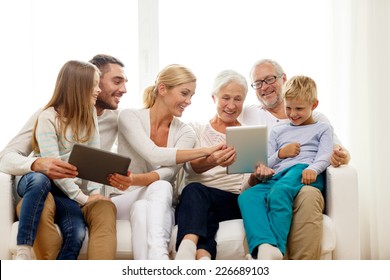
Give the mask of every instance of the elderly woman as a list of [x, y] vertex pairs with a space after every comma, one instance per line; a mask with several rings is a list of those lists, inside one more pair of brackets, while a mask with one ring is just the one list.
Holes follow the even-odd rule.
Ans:
[[[181, 194], [175, 213], [178, 230], [176, 245], [177, 253], [175, 259], [216, 259], [216, 242], [214, 238], [219, 226], [219, 222], [234, 219], [240, 219], [241, 215], [237, 200], [247, 179], [247, 175], [239, 174], [226, 175], [226, 167], [235, 161], [235, 150], [231, 147], [226, 148], [213, 152], [210, 156], [193, 160], [185, 165], [186, 185]], [[217, 111], [214, 117], [206, 124], [190, 123], [196, 134], [196, 142], [195, 147], [213, 146], [225, 142], [226, 127], [233, 126], [240, 126], [241, 124], [237, 119], [242, 110], [247, 91], [247, 81], [242, 75], [234, 71], [227, 70], [218, 74], [214, 81], [212, 96]]]

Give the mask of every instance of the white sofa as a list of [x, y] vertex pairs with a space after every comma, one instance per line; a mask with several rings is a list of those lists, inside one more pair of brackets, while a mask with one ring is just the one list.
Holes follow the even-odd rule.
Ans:
[[[324, 214], [324, 232], [322, 244], [322, 259], [360, 259], [359, 217], [358, 204], [358, 193], [357, 174], [355, 169], [351, 166], [343, 166], [339, 168], [328, 167], [327, 171], [326, 206], [326, 214]], [[18, 223], [15, 219], [15, 200], [13, 197], [13, 180], [12, 176], [0, 172], [0, 197], [1, 201], [0, 208], [0, 259], [12, 259], [14, 253], [16, 248], [16, 239]], [[234, 220], [230, 221], [222, 222], [216, 236], [217, 246], [217, 259], [245, 259], [247, 253], [245, 243], [245, 233], [242, 220]], [[131, 229], [129, 221], [121, 220], [117, 220], [117, 259], [133, 259], [131, 240]], [[173, 231], [170, 247], [172, 258], [175, 254], [174, 246], [177, 230], [176, 226]], [[88, 241], [88, 237], [86, 237], [79, 258], [86, 259], [86, 245]]]

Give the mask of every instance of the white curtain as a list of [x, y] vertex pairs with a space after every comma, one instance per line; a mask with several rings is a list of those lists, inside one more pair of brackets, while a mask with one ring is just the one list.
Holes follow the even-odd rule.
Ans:
[[342, 124], [343, 130], [347, 136], [347, 146], [352, 156], [351, 164], [357, 168], [359, 179], [359, 183], [362, 259], [390, 259], [390, 184], [385, 175], [388, 171], [390, 155], [389, 143], [390, 137], [388, 131], [389, 125], [390, 85], [390, 1], [384, 0], [333, 0], [334, 31], [333, 48], [334, 52], [333, 61], [333, 89], [332, 94], [333, 106], [333, 114]]

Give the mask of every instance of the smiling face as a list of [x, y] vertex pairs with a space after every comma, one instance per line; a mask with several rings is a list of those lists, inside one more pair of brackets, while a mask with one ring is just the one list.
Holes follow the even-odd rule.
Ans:
[[286, 114], [288, 118], [292, 124], [297, 126], [300, 125], [306, 125], [315, 123], [314, 118], [313, 120], [312, 114], [313, 110], [317, 107], [318, 103], [318, 100], [313, 103], [299, 99], [295, 98], [286, 98], [285, 101], [285, 106]]
[[92, 104], [95, 105], [98, 97], [101, 92], [101, 90], [99, 86], [100, 76], [98, 72], [96, 70], [94, 78], [94, 86], [92, 94]]
[[267, 78], [274, 76], [278, 77], [275, 82], [269, 85], [263, 81], [262, 87], [256, 90], [256, 95], [259, 100], [265, 108], [270, 109], [274, 108], [282, 102], [283, 102], [282, 95], [282, 89], [283, 85], [286, 80], [285, 74], [282, 74], [279, 78], [276, 72], [275, 66], [268, 62], [256, 66], [252, 72], [252, 82], [267, 80]]
[[218, 118], [228, 125], [235, 124], [239, 115], [241, 114], [246, 94], [245, 89], [241, 85], [234, 81], [231, 81], [225, 86], [221, 88], [219, 92], [215, 95], [213, 95], [213, 99], [216, 105]]
[[181, 117], [186, 107], [190, 105], [192, 96], [195, 94], [196, 82], [189, 82], [167, 89], [165, 85], [161, 83], [159, 86], [159, 94], [162, 98], [163, 102], [166, 106], [168, 110], [171, 115], [177, 117]]
[[124, 68], [117, 64], [107, 64], [102, 72], [99, 85], [101, 90], [96, 102], [96, 107], [98, 115], [101, 115], [105, 109], [113, 110], [117, 109], [121, 98], [127, 91], [125, 85], [128, 80], [124, 72]]

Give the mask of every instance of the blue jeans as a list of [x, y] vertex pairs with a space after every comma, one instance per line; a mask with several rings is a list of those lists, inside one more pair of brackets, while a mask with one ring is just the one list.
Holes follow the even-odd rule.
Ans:
[[21, 206], [17, 240], [17, 245], [33, 245], [35, 239], [40, 217], [42, 212], [47, 195], [51, 189], [51, 180], [42, 173], [31, 172], [23, 176], [20, 180], [17, 189], [18, 195], [24, 198]]
[[[17, 190], [19, 195], [23, 197], [23, 201], [20, 213], [20, 221], [18, 235], [17, 239], [18, 245], [24, 244], [29, 245], [33, 245], [39, 221], [47, 194], [51, 189], [56, 206], [55, 222], [59, 227], [62, 234], [63, 241], [57, 259], [62, 260], [74, 260], [78, 257], [86, 232], [86, 226], [81, 209], [77, 202], [67, 197], [49, 178], [42, 174], [37, 172], [32, 172], [23, 176], [19, 182]], [[41, 193], [45, 193], [44, 197]]]
[[[304, 185], [301, 181], [303, 170], [309, 165], [305, 164], [298, 164], [285, 169], [273, 176], [270, 180], [256, 185], [244, 191], [238, 198], [238, 202], [242, 215], [250, 252], [254, 258], [257, 256], [258, 246], [262, 244], [267, 243], [278, 247], [283, 254], [285, 254], [288, 235], [290, 230], [293, 212], [293, 203], [296, 196]], [[310, 185], [317, 188], [322, 191], [324, 184], [324, 178], [322, 174], [319, 174], [315, 182], [311, 183]]]
[[76, 260], [78, 256], [82, 246], [86, 233], [86, 226], [81, 209], [77, 202], [71, 199], [65, 194], [53, 183], [52, 186], [52, 193], [55, 201], [56, 207], [55, 223], [59, 226], [62, 234], [63, 240], [61, 248], [57, 257], [58, 260]]

